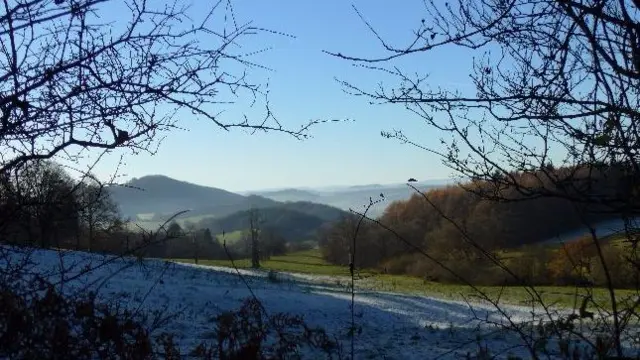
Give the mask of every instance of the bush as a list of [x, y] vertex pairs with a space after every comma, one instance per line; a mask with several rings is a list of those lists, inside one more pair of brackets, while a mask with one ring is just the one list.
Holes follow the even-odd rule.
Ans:
[[[549, 285], [553, 282], [550, 279], [547, 265], [549, 256], [547, 251], [543, 248], [537, 249], [527, 249], [523, 255], [512, 258], [506, 261], [505, 265], [516, 275], [527, 284], [532, 285]], [[511, 276], [508, 279], [510, 285], [516, 285], [515, 280]]]
[[[409, 274], [409, 270], [419, 261], [423, 261], [424, 257], [420, 255], [416, 254], [407, 254], [403, 255], [389, 259], [382, 264], [382, 270], [386, 272], [386, 273], [398, 275], [399, 274]], [[419, 268], [415, 268], [411, 275], [418, 276], [423, 276], [426, 274], [426, 270]]]
[[[13, 287], [3, 286], [0, 292], [0, 358], [23, 359], [171, 359], [178, 360], [184, 358], [174, 340], [174, 334], [162, 333], [153, 340], [150, 329], [145, 326], [147, 314], [135, 315], [127, 311], [120, 311], [118, 307], [98, 303], [95, 296], [91, 294], [75, 299], [67, 299], [44, 280], [38, 280], [33, 287], [22, 285], [24, 291], [17, 291]], [[256, 299], [247, 299], [239, 310], [222, 313], [215, 320], [217, 325], [210, 342], [201, 342], [186, 358], [195, 359], [247, 359], [300, 358], [300, 350], [305, 349], [311, 358], [340, 358], [339, 346], [322, 329], [308, 327], [302, 317], [280, 313], [267, 316], [261, 304]]]
[[267, 274], [267, 279], [269, 282], [276, 283], [280, 282], [280, 280], [276, 271], [274, 270], [269, 270]]
[[314, 241], [303, 241], [299, 242], [291, 242], [287, 243], [287, 250], [288, 252], [292, 252], [305, 251], [314, 249], [317, 245], [318, 244]]
[[217, 343], [215, 347], [200, 345], [193, 355], [202, 356], [207, 359], [215, 358], [226, 359], [277, 359], [299, 357], [299, 351], [303, 348], [314, 354], [311, 358], [319, 358], [322, 353], [326, 359], [339, 355], [337, 343], [331, 340], [324, 330], [307, 326], [302, 317], [279, 313], [268, 316], [258, 299], [248, 298], [243, 304], [241, 308], [237, 311], [223, 313], [216, 318], [217, 326]]
[[585, 284], [589, 281], [587, 279], [595, 254], [595, 249], [592, 238], [584, 237], [571, 242], [563, 244], [562, 248], [556, 251], [551, 258], [547, 267], [550, 277], [556, 285], [576, 285]]
[[7, 287], [0, 291], [0, 342], [0, 357], [30, 359], [40, 358], [107, 359], [119, 358], [124, 359], [147, 359], [152, 357], [152, 342], [146, 329], [127, 312], [119, 312], [107, 306], [97, 304], [93, 295], [89, 294], [81, 299], [67, 300], [50, 285], [39, 279], [39, 284], [44, 291], [33, 292], [23, 295]]
[[[628, 254], [624, 250], [613, 245], [605, 245], [602, 249], [604, 259], [611, 276], [612, 283], [615, 288], [636, 288], [640, 275], [640, 269], [634, 266], [631, 261], [627, 258]], [[591, 273], [594, 283], [600, 286], [607, 286], [607, 279], [601, 261], [596, 260], [592, 268]]]

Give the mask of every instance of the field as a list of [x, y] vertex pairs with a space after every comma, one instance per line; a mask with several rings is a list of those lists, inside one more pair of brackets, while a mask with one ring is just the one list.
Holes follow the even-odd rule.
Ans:
[[[238, 309], [245, 299], [254, 295], [271, 314], [282, 312], [302, 316], [309, 325], [322, 327], [348, 353], [353, 338], [355, 359], [458, 359], [481, 352], [499, 358], [528, 358], [516, 334], [501, 327], [508, 322], [515, 324], [537, 324], [543, 317], [539, 309], [528, 306], [503, 305], [503, 314], [491, 306], [477, 301], [464, 301], [456, 293], [463, 288], [431, 284], [417, 284], [408, 278], [381, 276], [361, 280], [382, 288], [393, 283], [397, 291], [432, 293], [438, 297], [359, 289], [354, 299], [353, 317], [357, 331], [354, 338], [351, 334], [351, 293], [342, 281], [339, 267], [324, 264], [314, 251], [300, 253], [265, 262], [265, 266], [281, 269], [288, 268], [303, 269], [307, 274], [269, 272], [264, 270], [233, 269], [228, 267], [186, 264], [160, 260], [124, 258], [70, 251], [4, 249], [5, 256], [0, 262], [0, 269], [29, 257], [33, 265], [25, 270], [29, 274], [39, 274], [55, 284], [60, 291], [70, 294], [80, 291], [96, 291], [99, 301], [116, 302], [126, 309], [141, 309], [173, 314], [170, 321], [158, 328], [158, 332], [171, 331], [182, 352], [186, 352], [202, 341], [215, 341], [215, 316], [223, 311]], [[318, 268], [331, 269], [333, 276], [309, 274]], [[72, 278], [75, 273], [86, 272], [82, 277]], [[61, 269], [65, 269], [65, 280], [60, 279]], [[319, 357], [307, 354], [309, 359]]]
[[[281, 312], [302, 315], [310, 325], [323, 327], [346, 348], [350, 343], [350, 294], [340, 287], [328, 285], [311, 277], [284, 276], [277, 280], [268, 277], [265, 272], [241, 270], [243, 278], [235, 274], [235, 270], [222, 267], [210, 267], [151, 260], [140, 263], [134, 259], [122, 259], [100, 266], [110, 257], [67, 251], [59, 252], [42, 250], [29, 254], [35, 265], [29, 273], [38, 273], [56, 283], [62, 266], [74, 272], [93, 267], [93, 271], [79, 279], [64, 282], [59, 289], [70, 294], [79, 290], [96, 289], [100, 300], [112, 302], [117, 301], [123, 306], [132, 309], [143, 308], [150, 311], [160, 310], [177, 315], [159, 331], [174, 331], [176, 342], [184, 352], [203, 340], [214, 340], [215, 323], [210, 320], [222, 311], [236, 309], [252, 292], [271, 313]], [[507, 349], [517, 355], [520, 351], [512, 345], [518, 340], [511, 334], [505, 333], [496, 334], [496, 328], [488, 325], [484, 328], [476, 318], [488, 316], [498, 321], [500, 315], [486, 306], [474, 304], [472, 308], [464, 302], [415, 296], [370, 292], [359, 294], [356, 299], [358, 334], [354, 340], [356, 359], [404, 359], [455, 358], [477, 351], [477, 339], [483, 338], [482, 343], [497, 352]], [[508, 311], [513, 321], [525, 321], [531, 317], [528, 308], [510, 307]], [[25, 255], [18, 250], [9, 257], [14, 261]]]
[[[359, 271], [356, 284], [360, 289], [418, 295], [433, 296], [449, 299], [476, 298], [478, 293], [469, 287], [464, 285], [447, 284], [425, 281], [419, 278], [408, 276], [383, 274], [373, 270]], [[314, 249], [274, 257], [261, 263], [262, 269], [291, 273], [326, 276], [325, 281], [346, 286], [351, 282], [348, 267], [329, 264], [323, 260], [319, 250]], [[569, 287], [549, 286], [541, 286], [535, 288], [544, 301], [550, 305], [566, 308], [574, 308], [576, 304], [576, 295], [586, 295], [586, 289], [578, 289]], [[516, 286], [503, 287], [493, 286], [481, 286], [477, 288], [493, 299], [500, 299], [501, 303], [506, 303], [516, 305], [529, 305], [533, 297], [529, 289]], [[597, 288], [591, 290], [594, 301], [606, 308], [610, 307], [609, 292], [605, 289]], [[233, 267], [230, 260], [200, 260], [198, 265], [228, 267]], [[626, 290], [617, 290], [616, 294], [620, 302], [638, 297], [638, 291]], [[248, 269], [252, 266], [248, 259], [241, 259], [234, 262], [236, 267], [240, 269]], [[174, 259], [174, 261], [184, 263], [194, 263], [193, 259]]]

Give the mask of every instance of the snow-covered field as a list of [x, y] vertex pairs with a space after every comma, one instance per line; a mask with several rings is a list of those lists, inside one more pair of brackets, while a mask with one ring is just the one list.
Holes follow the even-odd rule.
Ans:
[[[211, 319], [222, 311], [236, 309], [251, 294], [245, 284], [233, 269], [171, 263], [157, 260], [115, 259], [105, 264], [106, 256], [73, 252], [35, 251], [28, 254], [35, 265], [32, 270], [46, 276], [67, 293], [99, 288], [100, 300], [108, 301], [116, 299], [131, 308], [160, 309], [179, 314], [164, 329], [179, 335], [176, 340], [186, 349], [210, 336], [214, 327]], [[475, 354], [478, 349], [478, 338], [483, 346], [488, 345], [492, 355], [505, 358], [510, 354], [526, 354], [516, 348], [520, 341], [515, 335], [476, 319], [485, 319], [499, 323], [506, 319], [489, 306], [427, 297], [375, 292], [358, 292], [355, 298], [356, 322], [363, 329], [355, 339], [356, 359], [408, 359], [461, 358], [468, 353]], [[307, 275], [281, 274], [281, 281], [272, 281], [264, 272], [242, 270], [242, 274], [255, 294], [269, 312], [285, 312], [303, 315], [308, 324], [322, 326], [329, 334], [339, 337], [345, 349], [349, 349], [350, 293], [342, 287], [332, 285], [328, 278]], [[531, 321], [531, 308], [509, 306], [506, 310], [514, 322]], [[0, 262], [0, 269], [8, 266], [6, 259], [16, 262], [27, 254], [15, 253]], [[73, 275], [94, 267], [98, 267], [87, 275], [69, 281]], [[60, 279], [61, 267], [66, 276]], [[1, 251], [14, 251], [3, 247]]]

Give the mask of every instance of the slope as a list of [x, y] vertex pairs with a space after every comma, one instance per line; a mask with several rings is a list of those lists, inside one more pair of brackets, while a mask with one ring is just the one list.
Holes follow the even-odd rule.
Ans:
[[[325, 205], [306, 202], [294, 202], [281, 204], [271, 207], [259, 209], [260, 227], [269, 229], [277, 233], [288, 241], [294, 242], [306, 240], [313, 237], [316, 233], [324, 224], [335, 220], [347, 214], [342, 210]], [[213, 233], [226, 232], [232, 232], [248, 228], [250, 213], [249, 209], [244, 211], [240, 211], [222, 218], [214, 218], [212, 217], [203, 219], [196, 225], [201, 228], [209, 228]]]
[[[34, 265], [28, 269], [29, 273], [38, 274], [57, 284], [59, 290], [69, 294], [82, 290], [96, 291], [99, 300], [110, 303], [117, 303], [129, 310], [159, 311], [165, 314], [179, 314], [161, 323], [158, 333], [167, 331], [175, 334], [174, 339], [183, 352], [187, 352], [204, 339], [215, 339], [216, 323], [211, 320], [224, 311], [237, 309], [244, 299], [254, 294], [271, 314], [284, 312], [302, 316], [309, 325], [322, 327], [348, 350], [350, 342], [350, 292], [331, 281], [318, 281], [312, 277], [283, 274], [279, 281], [270, 281], [265, 272], [241, 270], [245, 281], [237, 276], [234, 269], [175, 264], [154, 260], [144, 260], [139, 267], [137, 259], [120, 259], [75, 252], [60, 252], [40, 250], [28, 254], [19, 250], [9, 256], [13, 262], [20, 262], [20, 257], [29, 257]], [[526, 356], [521, 342], [515, 333], [508, 333], [499, 327], [507, 321], [503, 315], [486, 305], [418, 296], [367, 291], [356, 293], [355, 300], [358, 327], [354, 356], [359, 359], [454, 359], [463, 357], [468, 353], [476, 354], [478, 338], [494, 354], [510, 352], [514, 355]], [[504, 306], [511, 322], [520, 323], [532, 319], [531, 308]], [[63, 268], [69, 276], [83, 269], [95, 269], [85, 275], [60, 283], [58, 277]], [[303, 354], [302, 358], [319, 358], [311, 354]], [[480, 320], [485, 318], [499, 325], [488, 324]], [[0, 269], [8, 265], [0, 261]]]
[[137, 179], [133, 179], [124, 186], [112, 186], [110, 190], [114, 200], [118, 204], [123, 215], [134, 217], [138, 214], [145, 213], [156, 213], [156, 218], [186, 210], [191, 210], [189, 216], [205, 214], [213, 216], [223, 216], [252, 207], [262, 207], [276, 205], [276, 201], [257, 196], [245, 196], [216, 188], [203, 186], [177, 180], [161, 175], [151, 175]]

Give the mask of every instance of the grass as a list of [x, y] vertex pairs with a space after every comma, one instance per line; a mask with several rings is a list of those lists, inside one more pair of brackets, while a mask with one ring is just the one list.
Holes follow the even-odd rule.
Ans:
[[[478, 292], [466, 285], [437, 283], [425, 281], [419, 278], [407, 276], [387, 275], [381, 274], [364, 280], [369, 283], [368, 287], [380, 291], [389, 291], [418, 294], [429, 296], [434, 296], [451, 299], [467, 299], [471, 301], [479, 299]], [[580, 306], [582, 298], [588, 294], [586, 288], [582, 288], [555, 286], [535, 286], [536, 290], [546, 305], [567, 308], [575, 308]], [[477, 289], [483, 292], [492, 300], [515, 305], [531, 306], [533, 300], [538, 298], [528, 288], [521, 286], [478, 286]], [[605, 308], [610, 308], [610, 298], [607, 288], [589, 288], [595, 302]], [[635, 298], [639, 293], [635, 290], [616, 290], [616, 295], [620, 304]], [[535, 303], [540, 304], [536, 299]]]
[[[357, 281], [360, 288], [377, 291], [385, 291], [433, 296], [457, 300], [467, 299], [471, 301], [477, 300], [477, 293], [468, 286], [462, 285], [431, 282], [413, 276], [383, 274], [374, 270], [359, 271], [363, 278]], [[348, 268], [327, 263], [322, 257], [318, 248], [274, 257], [261, 263], [262, 269], [286, 272], [344, 277], [350, 276]], [[547, 305], [569, 308], [579, 307], [581, 297], [576, 301], [576, 295], [586, 295], [586, 289], [578, 289], [571, 287], [549, 286], [535, 287]], [[517, 286], [502, 287], [498, 286], [479, 286], [478, 288], [493, 300], [500, 299], [500, 302], [516, 305], [531, 305], [532, 296], [525, 287]], [[590, 289], [595, 302], [609, 309], [609, 295], [607, 290], [603, 288]], [[200, 260], [199, 264], [205, 265], [231, 267], [232, 263], [228, 260]], [[616, 294], [620, 301], [637, 296], [638, 292], [634, 290], [617, 290]], [[250, 268], [251, 264], [248, 259], [241, 259], [234, 262], [238, 268]], [[193, 259], [173, 259], [178, 262], [193, 263]]]
[[[262, 269], [286, 272], [335, 276], [350, 276], [348, 268], [327, 263], [321, 256], [318, 249], [309, 250], [292, 253], [281, 256], [275, 256], [268, 260], [261, 261]], [[206, 265], [232, 267], [231, 260], [200, 260], [199, 264]], [[251, 267], [251, 263], [249, 259], [240, 259], [235, 261], [235, 265], [239, 268], [245, 269]], [[193, 263], [194, 259], [172, 259], [178, 262]], [[229, 241], [229, 234], [227, 234], [227, 241]], [[368, 270], [368, 274], [373, 273]]]

